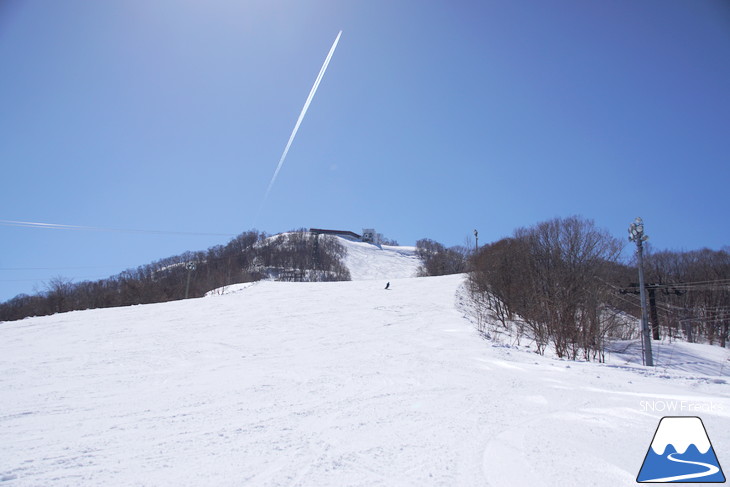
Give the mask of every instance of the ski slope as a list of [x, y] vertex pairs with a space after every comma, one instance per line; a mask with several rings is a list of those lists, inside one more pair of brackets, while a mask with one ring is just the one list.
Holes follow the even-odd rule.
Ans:
[[339, 241], [347, 250], [345, 258], [345, 263], [350, 271], [352, 280], [386, 280], [400, 278], [416, 277], [421, 261], [416, 255], [416, 247], [378, 245], [337, 237]]
[[[721, 465], [730, 465], [730, 399], [728, 351], [713, 349], [712, 360], [694, 357], [708, 375], [691, 370], [684, 360], [682, 369], [644, 369], [621, 357], [608, 365], [561, 361], [482, 340], [464, 314], [463, 276], [419, 278], [391, 277], [407, 269], [408, 253], [385, 254], [363, 248], [361, 257], [352, 251], [349, 262], [369, 262], [378, 269], [353, 273], [361, 280], [329, 283], [262, 282], [234, 288], [230, 293], [169, 303], [67, 313], [0, 324], [0, 486], [188, 486], [211, 485], [236, 486], [606, 486], [633, 485], [660, 418], [665, 415], [701, 415]], [[380, 259], [403, 259], [391, 275]], [[685, 409], [670, 414], [655, 409], [663, 404]], [[391, 290], [384, 291], [382, 279], [391, 281]]]

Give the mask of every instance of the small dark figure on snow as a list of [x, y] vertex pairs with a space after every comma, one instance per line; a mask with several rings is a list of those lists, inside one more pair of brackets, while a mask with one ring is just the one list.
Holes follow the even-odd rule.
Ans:
[[388, 290], [390, 285], [390, 283], [388, 282], [385, 287], [385, 290]]

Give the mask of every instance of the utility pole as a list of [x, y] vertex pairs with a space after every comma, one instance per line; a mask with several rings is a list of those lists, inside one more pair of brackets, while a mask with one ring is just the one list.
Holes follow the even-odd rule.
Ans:
[[689, 312], [687, 312], [687, 317], [683, 320], [684, 322], [684, 326], [687, 339], [688, 344], [689, 343], [693, 343], [692, 322], [692, 318]]
[[194, 271], [196, 267], [194, 262], [188, 262], [186, 266], [187, 270], [188, 270], [186, 287], [185, 294], [185, 299], [188, 299], [189, 294], [189, 290], [191, 275], [192, 271]]
[[313, 256], [314, 268], [315, 270], [319, 270], [319, 238], [318, 240], [319, 234], [317, 233], [314, 234], [313, 247]]
[[476, 243], [475, 246], [475, 255], [478, 254], [479, 247], [478, 246], [478, 232], [475, 228], [473, 232], [474, 234]]
[[654, 340], [660, 340], [660, 332], [658, 319], [658, 315], [656, 303], [656, 292], [657, 284], [649, 284], [648, 287], [649, 301], [651, 320], [651, 324], [652, 336]]
[[638, 265], [641, 308], [642, 309], [641, 316], [642, 338], [644, 346], [644, 364], [647, 366], [653, 366], [653, 360], [651, 344], [651, 339], [648, 326], [643, 269], [643, 242], [648, 240], [648, 236], [644, 234], [644, 229], [643, 220], [638, 216], [629, 228], [629, 240], [636, 243], [637, 247]]
[[[651, 318], [650, 320], [652, 336], [654, 340], [660, 340], [660, 330], [658, 318], [658, 313], [656, 303], [656, 290], [664, 287], [662, 285], [653, 283], [647, 283], [644, 288], [648, 291], [649, 301], [649, 313]], [[620, 294], [625, 294], [629, 293], [634, 294], [640, 294], [639, 285], [635, 283], [631, 283], [628, 287], [619, 290]], [[669, 294], [668, 293], [665, 288], [665, 294]]]

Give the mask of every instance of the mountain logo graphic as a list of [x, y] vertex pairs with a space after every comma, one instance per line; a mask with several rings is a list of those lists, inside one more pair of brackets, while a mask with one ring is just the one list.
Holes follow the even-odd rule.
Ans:
[[724, 483], [726, 479], [705, 429], [704, 425], [699, 417], [663, 417], [660, 421], [637, 478], [637, 483], [651, 483], [668, 482], [683, 483], [687, 482], [702, 483]]

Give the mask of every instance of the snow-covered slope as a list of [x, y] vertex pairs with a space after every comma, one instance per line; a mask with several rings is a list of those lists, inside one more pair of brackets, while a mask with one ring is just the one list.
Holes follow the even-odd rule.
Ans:
[[69, 313], [0, 324], [0, 484], [11, 486], [102, 486], [115, 485], [184, 486], [214, 485], [237, 486], [606, 486], [633, 485], [660, 418], [671, 413], [656, 407], [676, 406], [674, 414], [701, 415], [721, 464], [730, 466], [730, 389], [725, 378], [662, 370], [559, 361], [482, 340], [459, 310], [461, 275], [431, 278], [391, 279], [391, 291], [383, 290], [380, 282], [369, 280], [329, 283], [260, 282], [233, 293], [170, 303]]
[[417, 256], [415, 247], [399, 246], [378, 246], [368, 243], [337, 237], [339, 241], [347, 250], [347, 254], [345, 258], [345, 263], [350, 271], [352, 280], [387, 280], [400, 278], [415, 277], [421, 262]]

